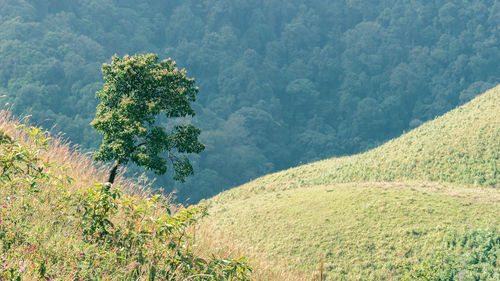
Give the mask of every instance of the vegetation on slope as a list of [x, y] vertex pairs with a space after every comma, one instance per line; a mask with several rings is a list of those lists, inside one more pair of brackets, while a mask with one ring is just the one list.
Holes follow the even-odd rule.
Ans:
[[402, 280], [500, 280], [500, 233], [495, 229], [486, 229], [484, 230], [469, 230], [462, 234], [454, 232], [445, 239], [446, 245], [445, 252], [438, 252], [433, 256], [407, 268]]
[[[205, 221], [206, 225], [229, 232], [229, 236], [243, 247], [251, 245], [248, 252], [261, 253], [286, 259], [289, 263], [306, 272], [316, 272], [322, 259], [327, 280], [374, 280], [399, 279], [405, 270], [413, 266], [430, 258], [443, 247], [448, 235], [454, 231], [461, 233], [470, 229], [495, 227], [500, 225], [500, 193], [499, 189], [500, 143], [500, 86], [481, 95], [470, 102], [406, 134], [364, 154], [325, 160], [266, 176], [242, 186], [223, 193], [207, 201], [212, 216]], [[215, 235], [211, 240], [225, 240]]]
[[239, 188], [234, 189], [217, 196], [214, 200], [222, 199], [227, 196], [234, 196], [263, 189], [270, 190], [313, 186], [322, 184], [373, 181], [405, 181], [409, 180], [447, 182], [481, 186], [500, 187], [500, 113], [500, 85], [477, 97], [468, 103], [453, 110], [444, 115], [426, 123], [415, 129], [374, 149], [362, 154], [320, 161], [266, 176], [254, 181]]
[[224, 239], [240, 240], [250, 251], [259, 253], [249, 260], [258, 259], [262, 252], [269, 256], [286, 259], [289, 265], [300, 271], [317, 274], [320, 261], [324, 258], [324, 270], [329, 280], [373, 280], [398, 279], [401, 265], [412, 264], [431, 255], [442, 247], [443, 240], [449, 232], [469, 229], [494, 227], [500, 225], [500, 194], [498, 190], [481, 188], [475, 189], [446, 185], [419, 183], [352, 183], [348, 184], [333, 184], [302, 189], [258, 193], [250, 197], [233, 199], [226, 202], [212, 205], [209, 210], [211, 214], [206, 223], [220, 230], [229, 231], [230, 235], [226, 235]]
[[[141, 192], [141, 187], [119, 179], [116, 184], [102, 183], [102, 174], [88, 158], [69, 148], [58, 140], [52, 141], [46, 132], [39, 128], [13, 124], [6, 112], [0, 113], [0, 280], [220, 280], [247, 280], [251, 270], [242, 258], [234, 259], [223, 259], [212, 255], [205, 258], [194, 254], [190, 245], [191, 228], [204, 213], [199, 208], [182, 208], [170, 204], [168, 198]], [[120, 182], [125, 192], [121, 191]]]

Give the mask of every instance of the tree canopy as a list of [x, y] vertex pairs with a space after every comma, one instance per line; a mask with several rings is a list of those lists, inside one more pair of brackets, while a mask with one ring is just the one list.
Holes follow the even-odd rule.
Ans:
[[[179, 65], [188, 69], [201, 89], [194, 107], [197, 115], [189, 122], [203, 131], [198, 138], [207, 145], [205, 153], [188, 155], [196, 174], [183, 183], [171, 180], [172, 175], [158, 177], [157, 183], [168, 191], [177, 190], [179, 200], [199, 200], [267, 173], [323, 158], [360, 152], [375, 146], [451, 109], [500, 82], [500, 3], [492, 0], [448, 1], [402, 0], [356, 1], [298, 0], [235, 1], [217, 0], [198, 1], [192, 0], [106, 1], [0, 0], [0, 95], [6, 94], [1, 103], [8, 103], [16, 114], [27, 114], [41, 126], [63, 132], [74, 142], [87, 151], [95, 150], [102, 143], [99, 135], [88, 125], [94, 117], [97, 104], [93, 94], [102, 88], [101, 64], [114, 54], [156, 53], [161, 57], [173, 57]], [[169, 118], [160, 118], [159, 122], [168, 127]]]
[[[178, 155], [184, 153], [200, 153], [205, 147], [197, 140], [201, 130], [191, 125], [175, 125], [171, 132], [167, 132], [163, 126], [158, 124], [157, 117], [161, 112], [168, 118], [193, 116], [196, 115], [190, 104], [195, 101], [198, 89], [194, 84], [194, 79], [186, 77], [186, 70], [179, 70], [172, 59], [163, 60], [158, 64], [158, 56], [154, 54], [125, 56], [121, 60], [118, 55], [113, 56], [111, 64], [103, 64], [102, 71], [105, 82], [103, 89], [95, 94], [101, 101], [97, 107], [96, 117], [91, 124], [103, 137], [103, 141], [94, 159], [105, 161], [116, 160], [115, 168], [111, 173], [109, 182], [113, 182], [116, 169], [120, 164], [125, 165], [130, 161], [153, 171], [158, 174], [164, 174], [167, 169], [167, 159], [171, 160], [175, 173], [175, 179], [183, 181], [184, 177], [193, 174], [193, 169], [187, 157]], [[167, 153], [166, 157], [161, 154]]]

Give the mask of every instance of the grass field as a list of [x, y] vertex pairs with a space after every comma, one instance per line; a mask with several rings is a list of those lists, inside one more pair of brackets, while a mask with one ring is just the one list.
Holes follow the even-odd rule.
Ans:
[[[328, 159], [269, 175], [223, 193], [202, 203], [208, 205], [210, 215], [201, 228], [210, 228], [212, 233], [205, 235], [208, 241], [199, 240], [200, 245], [228, 245], [253, 258], [260, 280], [276, 280], [281, 271], [290, 273], [289, 280], [310, 280], [318, 275], [321, 259], [327, 280], [371, 280], [398, 279], [398, 264], [414, 263], [427, 257], [441, 248], [445, 236], [454, 231], [462, 232], [469, 229], [497, 227], [500, 223], [500, 87], [496, 87], [462, 106], [408, 133], [366, 153], [347, 157]], [[276, 266], [266, 266], [270, 259]]]
[[259, 193], [252, 197], [235, 199], [225, 204], [217, 204], [210, 209], [210, 220], [220, 228], [232, 233], [247, 245], [276, 257], [287, 257], [288, 261], [301, 271], [315, 273], [323, 257], [325, 262], [325, 271], [331, 280], [381, 280], [396, 275], [398, 271], [396, 266], [404, 262], [415, 262], [437, 250], [445, 234], [453, 230], [461, 231], [472, 228], [485, 228], [500, 225], [500, 191], [489, 188], [471, 188], [448, 185], [419, 183], [358, 183], [323, 185], [302, 189], [291, 189], [270, 193]]

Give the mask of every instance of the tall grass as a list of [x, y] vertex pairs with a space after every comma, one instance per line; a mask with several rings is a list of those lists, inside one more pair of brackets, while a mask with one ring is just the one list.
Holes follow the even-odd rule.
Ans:
[[[41, 151], [41, 156], [61, 164], [70, 166], [72, 168], [66, 170], [65, 174], [73, 179], [72, 185], [67, 187], [72, 191], [82, 190], [97, 183], [105, 181], [109, 169], [109, 165], [97, 163], [93, 160], [90, 154], [84, 154], [79, 151], [77, 146], [65, 140], [59, 135], [52, 137], [46, 150]], [[17, 126], [25, 123], [29, 125], [29, 121], [26, 117], [24, 118], [15, 117], [10, 111], [4, 110], [0, 110], [0, 129], [13, 138], [24, 144], [28, 144], [30, 141], [25, 131], [17, 129]], [[141, 185], [122, 176], [117, 177], [117, 185], [121, 186], [124, 191], [143, 197], [150, 195], [147, 182]]]
[[203, 256], [193, 253], [190, 230], [205, 213], [201, 209], [171, 205], [168, 197], [151, 194], [137, 183], [121, 178], [113, 184], [103, 182], [106, 166], [96, 165], [89, 156], [80, 154], [76, 148], [36, 127], [26, 126], [17, 121], [7, 112], [0, 112], [0, 280], [249, 280], [251, 271], [243, 257], [233, 259], [210, 255]]

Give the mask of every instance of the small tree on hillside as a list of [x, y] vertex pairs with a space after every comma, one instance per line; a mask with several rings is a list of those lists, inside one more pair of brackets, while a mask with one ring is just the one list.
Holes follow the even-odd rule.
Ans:
[[194, 116], [194, 111], [191, 107], [190, 103], [195, 101], [198, 88], [194, 86], [194, 79], [187, 77], [184, 69], [178, 70], [174, 61], [170, 59], [164, 60], [158, 63], [158, 56], [154, 54], [125, 56], [121, 59], [116, 55], [112, 57], [112, 63], [103, 65], [102, 70], [105, 82], [103, 89], [95, 94], [101, 101], [97, 107], [96, 118], [90, 123], [103, 137], [102, 144], [95, 156], [95, 160], [106, 161], [116, 161], [110, 172], [108, 182], [113, 183], [118, 167], [131, 161], [137, 165], [153, 171], [158, 174], [164, 174], [167, 169], [167, 163], [169, 159], [175, 172], [174, 179], [183, 181], [186, 176], [193, 174], [193, 168], [184, 153], [198, 153], [204, 150], [204, 145], [197, 140], [201, 130], [191, 125], [176, 125], [169, 133], [162, 127], [158, 125], [157, 116], [163, 112], [167, 118]]

